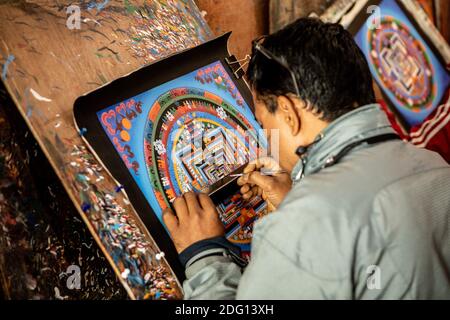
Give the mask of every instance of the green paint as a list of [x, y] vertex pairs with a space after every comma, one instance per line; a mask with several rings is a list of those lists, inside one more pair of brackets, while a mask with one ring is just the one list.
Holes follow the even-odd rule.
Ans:
[[106, 78], [101, 74], [98, 74], [98, 76], [102, 82], [103, 84], [108, 82]]
[[124, 0], [124, 3], [127, 14], [134, 14], [137, 9], [132, 5], [130, 4], [129, 0]]

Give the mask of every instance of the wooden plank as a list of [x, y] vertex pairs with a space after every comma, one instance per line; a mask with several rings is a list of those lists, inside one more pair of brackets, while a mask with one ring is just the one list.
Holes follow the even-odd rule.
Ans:
[[81, 14], [81, 28], [72, 30], [67, 27], [68, 15], [66, 11], [72, 1], [59, 1], [31, 0], [7, 1], [0, 1], [0, 52], [2, 59], [2, 78], [8, 91], [86, 224], [131, 298], [181, 298], [181, 289], [164, 258], [159, 255], [159, 250], [122, 191], [83, 145], [80, 135], [73, 126], [72, 109], [74, 100], [79, 96], [140, 67], [180, 50], [194, 46], [211, 37], [211, 32], [201, 17], [195, 4], [190, 0], [124, 1], [77, 1]]

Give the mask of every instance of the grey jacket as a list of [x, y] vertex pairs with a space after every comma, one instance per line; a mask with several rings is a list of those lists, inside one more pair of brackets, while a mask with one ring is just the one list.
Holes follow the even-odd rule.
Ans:
[[337, 163], [333, 165], [333, 157], [350, 144], [358, 140], [393, 132], [386, 117], [378, 105], [367, 105], [339, 118], [324, 130], [321, 140], [311, 147], [303, 161], [299, 161], [292, 173], [294, 186], [276, 212], [259, 220], [255, 225], [251, 261], [244, 271], [227, 256], [208, 256], [187, 266], [184, 288], [186, 299], [445, 299], [450, 299], [450, 167], [438, 154], [417, 148], [399, 139], [375, 144], [363, 144], [352, 149]]

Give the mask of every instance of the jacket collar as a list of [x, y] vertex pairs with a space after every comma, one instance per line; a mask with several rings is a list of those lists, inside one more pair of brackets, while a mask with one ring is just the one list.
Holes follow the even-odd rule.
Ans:
[[391, 133], [395, 133], [390, 124], [384, 112], [378, 104], [371, 104], [356, 109], [340, 117], [334, 121], [321, 132], [302, 158], [298, 161], [291, 174], [291, 178], [295, 184], [305, 176], [318, 172], [326, 166], [332, 165], [334, 157], [341, 151], [352, 143], [385, 134]]

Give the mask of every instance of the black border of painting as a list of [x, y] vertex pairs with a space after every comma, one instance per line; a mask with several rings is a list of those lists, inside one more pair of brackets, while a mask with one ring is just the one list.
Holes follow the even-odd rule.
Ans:
[[231, 32], [197, 46], [170, 56], [153, 64], [148, 65], [80, 97], [75, 101], [73, 112], [76, 126], [84, 132], [82, 134], [87, 141], [92, 150], [100, 159], [113, 176], [125, 189], [130, 201], [144, 224], [160, 249], [165, 253], [166, 259], [180, 282], [185, 279], [184, 270], [179, 262], [177, 253], [171, 239], [149, 204], [144, 195], [136, 183], [103, 129], [97, 116], [97, 112], [162, 84], [217, 61], [221, 62], [237, 87], [243, 98], [253, 112], [254, 110], [251, 93], [248, 86], [243, 79], [235, 77], [233, 71], [224, 59], [231, 57], [228, 51], [227, 45]]
[[[444, 58], [434, 43], [421, 27], [401, 1], [395, 0], [390, 0], [395, 2], [399, 6], [410, 22], [415, 28], [420, 35], [426, 42], [444, 68], [445, 70], [446, 63]], [[378, 5], [384, 0], [369, 0], [366, 4], [357, 14], [354, 20], [350, 24], [346, 29], [355, 37], [357, 33], [361, 28], [361, 27], [367, 20], [371, 14], [367, 13], [368, 6], [373, 5]], [[381, 87], [380, 86], [380, 91], [391, 110], [397, 117], [403, 127], [408, 130], [411, 129], [411, 126], [406, 120], [395, 106]], [[375, 82], [379, 86], [378, 82], [374, 78]], [[447, 92], [450, 86], [445, 89]], [[446, 95], [445, 94], [443, 98], [444, 100]], [[447, 73], [450, 72], [446, 69]]]

